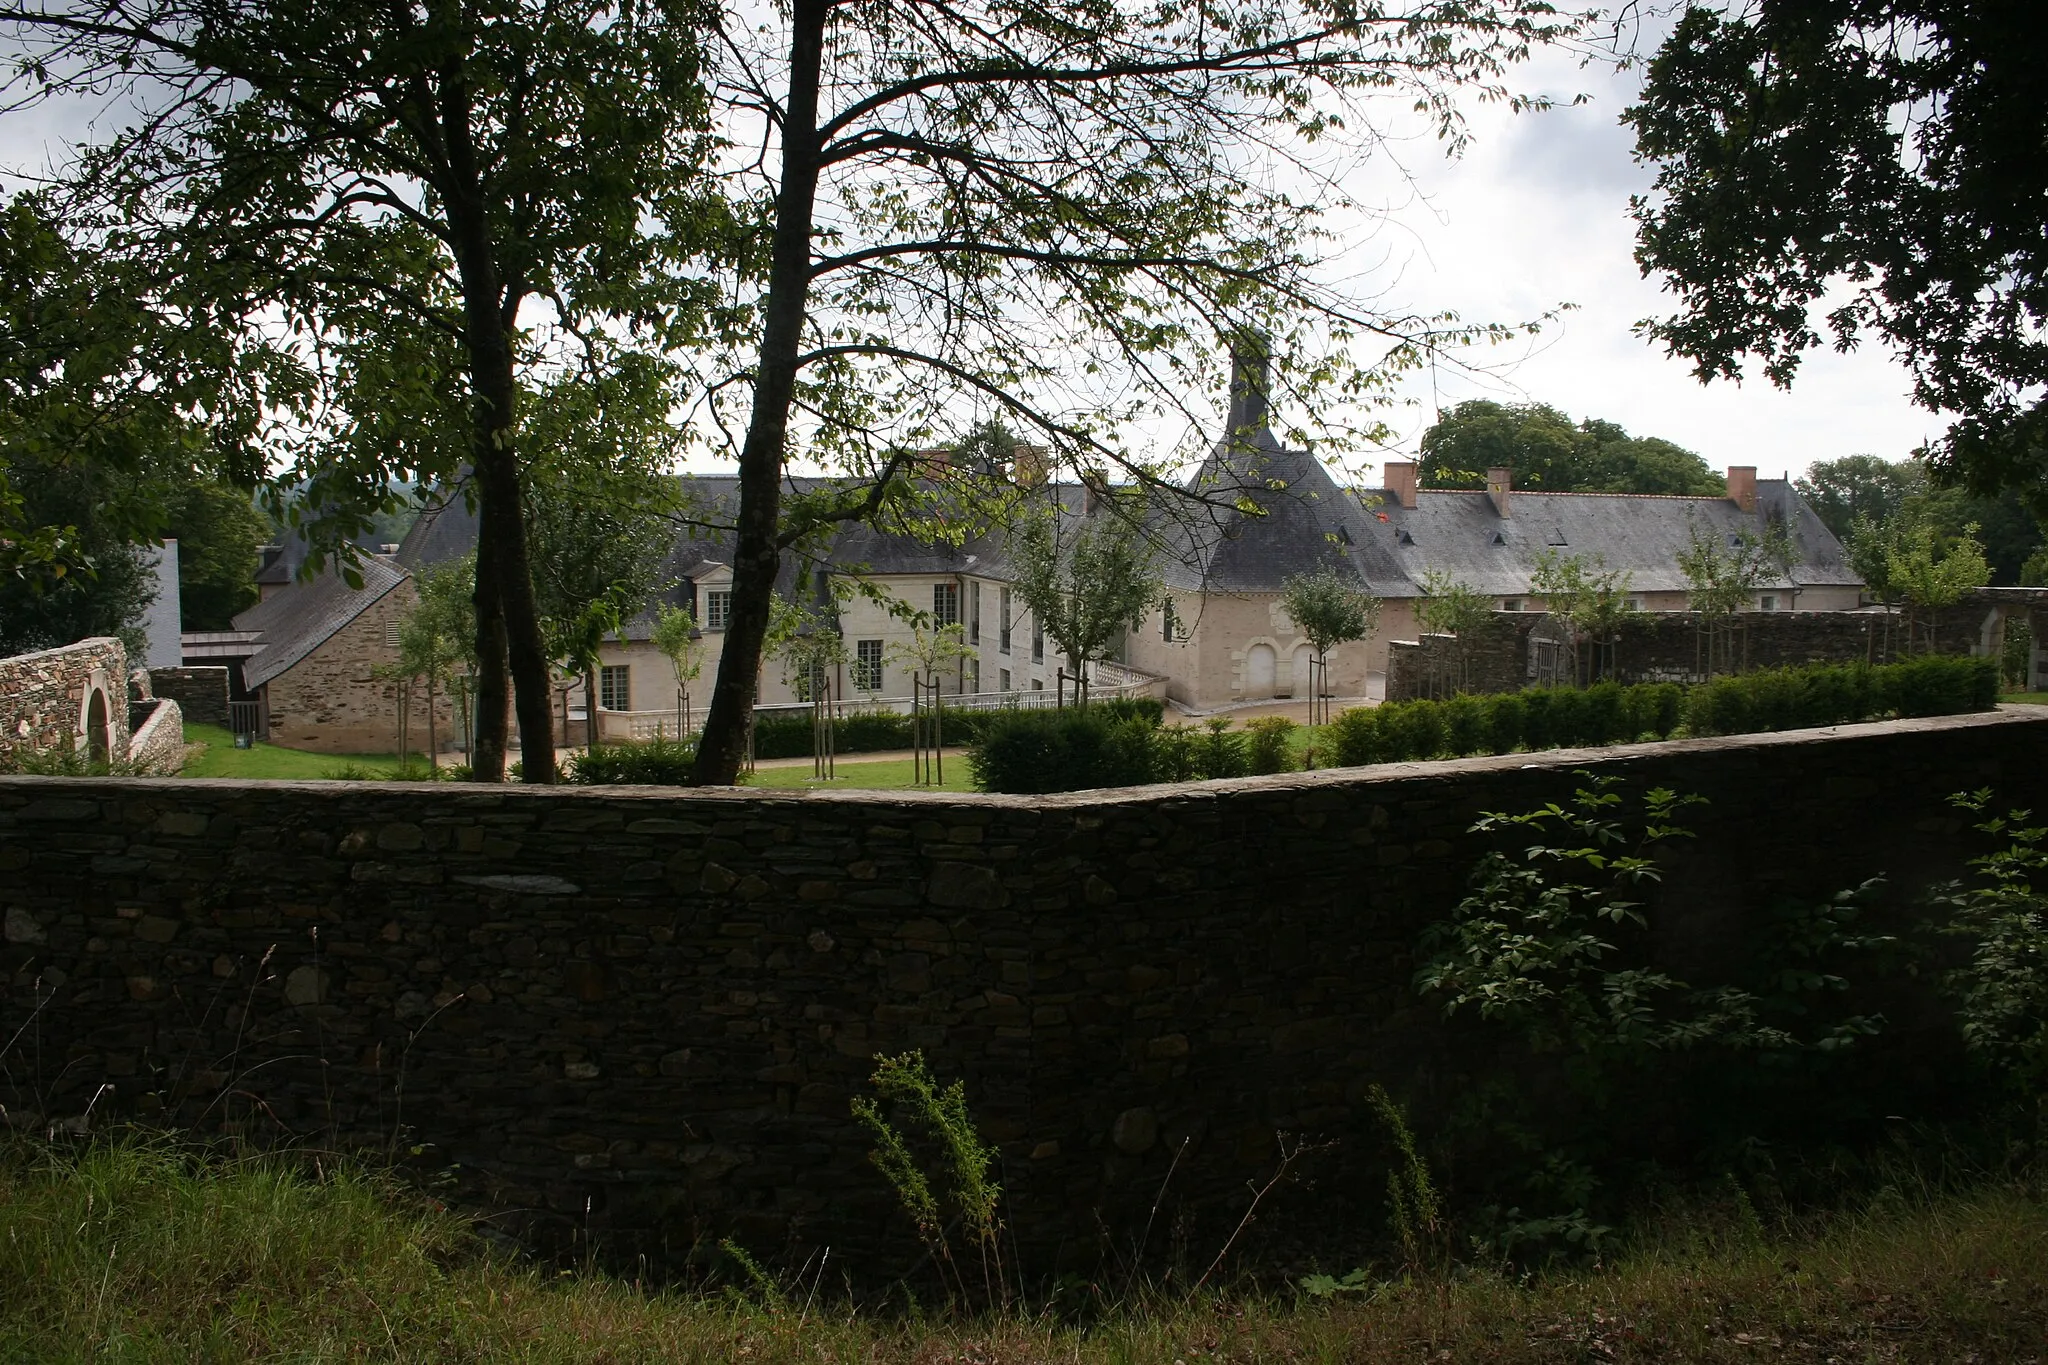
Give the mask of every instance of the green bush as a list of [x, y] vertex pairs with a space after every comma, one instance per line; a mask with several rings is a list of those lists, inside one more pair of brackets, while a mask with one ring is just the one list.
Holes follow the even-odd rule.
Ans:
[[1083, 709], [994, 711], [979, 713], [967, 759], [977, 788], [993, 792], [1040, 793], [1143, 784], [1172, 774], [1162, 770], [1157, 727], [1138, 714], [1116, 715], [1110, 706], [1091, 706]]
[[1445, 748], [1451, 757], [1460, 757], [1485, 752], [1491, 746], [1491, 710], [1487, 698], [1463, 693], [1443, 703], [1442, 711]]
[[1333, 717], [1326, 729], [1328, 745], [1338, 766], [1361, 766], [1384, 761], [1384, 748], [1382, 738], [1382, 711], [1387, 708], [1359, 708], [1344, 711]]
[[597, 746], [567, 759], [564, 770], [565, 782], [583, 785], [686, 785], [690, 782], [696, 747], [693, 741], [657, 738], [647, 741]]
[[1250, 772], [1254, 775], [1269, 775], [1293, 770], [1294, 764], [1290, 748], [1291, 734], [1298, 727], [1292, 719], [1282, 716], [1267, 716], [1252, 720], [1245, 727], [1247, 742], [1247, 759]]
[[1995, 709], [1999, 693], [1999, 662], [1991, 657], [1930, 656], [1878, 669], [1881, 705], [1902, 717], [1923, 717]]

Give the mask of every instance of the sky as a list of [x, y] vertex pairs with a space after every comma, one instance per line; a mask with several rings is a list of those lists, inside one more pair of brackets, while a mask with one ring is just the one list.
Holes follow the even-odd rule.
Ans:
[[[1666, 355], [1631, 330], [1641, 318], [1670, 312], [1671, 300], [1636, 267], [1629, 197], [1650, 189], [1654, 175], [1632, 159], [1632, 133], [1617, 120], [1639, 87], [1641, 72], [1589, 67], [1554, 53], [1519, 68], [1511, 83], [1564, 100], [1585, 93], [1586, 104], [1521, 115], [1488, 105], [1469, 114], [1476, 141], [1462, 159], [1449, 163], [1419, 142], [1403, 157], [1416, 189], [1375, 240], [1404, 304], [1457, 311], [1467, 320], [1520, 321], [1567, 302], [1577, 306], [1532, 343], [1487, 354], [1488, 374], [1423, 373], [1404, 386], [1416, 406], [1395, 412], [1391, 419], [1409, 451], [1438, 410], [1470, 398], [1547, 402], [1578, 418], [1594, 416], [1617, 422], [1636, 435], [1664, 437], [1701, 454], [1712, 468], [1754, 464], [1763, 477], [1798, 476], [1813, 462], [1863, 452], [1901, 460], [1943, 425], [1909, 401], [1907, 374], [1880, 348], [1841, 356], [1828, 349], [1809, 354], [1789, 392], [1758, 378], [1701, 385], [1686, 362]], [[1368, 173], [1353, 193], [1378, 187]]]

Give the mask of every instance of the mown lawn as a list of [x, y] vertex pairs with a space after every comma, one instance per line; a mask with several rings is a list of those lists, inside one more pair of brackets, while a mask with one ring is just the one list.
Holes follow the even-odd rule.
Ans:
[[[906, 789], [914, 786], [912, 761], [905, 759], [874, 761], [842, 760], [836, 763], [834, 781], [815, 780], [811, 765], [760, 767], [745, 780], [746, 785], [760, 788], [851, 789]], [[947, 753], [943, 762], [944, 783], [926, 789], [959, 792], [974, 791], [969, 767], [964, 754]]]
[[1767, 1223], [1746, 1205], [1675, 1210], [1605, 1265], [1525, 1278], [1471, 1267], [1444, 1274], [1364, 1276], [1359, 1290], [1323, 1300], [1241, 1282], [1197, 1294], [1106, 1279], [1002, 1311], [952, 1311], [930, 1300], [914, 1315], [879, 1287], [857, 1301], [826, 1285], [722, 1283], [657, 1293], [595, 1271], [552, 1272], [488, 1250], [461, 1217], [379, 1173], [338, 1162], [265, 1158], [200, 1162], [162, 1146], [110, 1143], [56, 1148], [16, 1139], [0, 1148], [0, 1355], [6, 1361], [744, 1362], [748, 1365], [1209, 1365], [1238, 1363], [1709, 1362], [1971, 1362], [2006, 1365], [2048, 1360], [2048, 1205], [2038, 1188], [2009, 1182], [1941, 1192], [1905, 1180], [1860, 1210], [1788, 1225]]
[[246, 751], [234, 748], [232, 732], [223, 727], [188, 722], [183, 728], [186, 744], [202, 744], [206, 747], [188, 756], [182, 775], [188, 777], [210, 777], [252, 779], [319, 779], [335, 777], [352, 766], [358, 770], [385, 771], [396, 766], [395, 754], [350, 755], [319, 754], [260, 743]]

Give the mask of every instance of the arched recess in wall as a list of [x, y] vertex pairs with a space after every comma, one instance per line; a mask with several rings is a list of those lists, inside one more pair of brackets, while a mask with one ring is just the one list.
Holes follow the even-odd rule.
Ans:
[[1251, 646], [1246, 655], [1245, 674], [1245, 695], [1249, 698], [1270, 698], [1275, 690], [1277, 670], [1277, 654], [1272, 645], [1261, 643]]
[[88, 755], [93, 762], [104, 763], [110, 758], [111, 740], [109, 731], [110, 713], [105, 690], [96, 686], [90, 688], [84, 716], [84, 730]]

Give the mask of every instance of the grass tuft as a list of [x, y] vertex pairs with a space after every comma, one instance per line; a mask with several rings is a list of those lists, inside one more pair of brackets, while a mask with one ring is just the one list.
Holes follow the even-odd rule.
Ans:
[[1053, 1309], [914, 1319], [820, 1294], [778, 1296], [765, 1305], [720, 1290], [649, 1292], [597, 1273], [554, 1274], [490, 1251], [459, 1216], [374, 1170], [301, 1158], [201, 1156], [161, 1143], [125, 1141], [62, 1149], [16, 1141], [0, 1150], [0, 1359], [50, 1361], [549, 1361], [992, 1362], [1459, 1361], [2039, 1361], [2048, 1356], [2048, 1207], [2038, 1190], [2007, 1182], [1951, 1193], [1900, 1182], [1857, 1211], [1790, 1227], [1767, 1224], [1746, 1203], [1666, 1209], [1609, 1265], [1525, 1280], [1474, 1270], [1367, 1283], [1362, 1292], [1321, 1300], [1251, 1290], [1186, 1297], [1155, 1286], [1076, 1324]]

